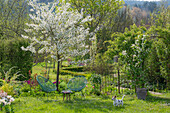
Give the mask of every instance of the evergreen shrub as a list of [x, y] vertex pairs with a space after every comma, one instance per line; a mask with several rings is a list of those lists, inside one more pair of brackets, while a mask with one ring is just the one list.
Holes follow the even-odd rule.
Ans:
[[21, 80], [27, 80], [29, 77], [29, 70], [32, 70], [33, 61], [33, 57], [31, 52], [27, 51], [23, 51], [21, 48], [22, 46], [27, 47], [29, 45], [28, 41], [27, 41], [23, 39], [10, 39], [4, 40], [0, 39], [0, 72], [2, 75], [1, 79], [2, 78], [4, 78], [4, 72], [7, 72], [10, 68], [14, 66], [18, 67], [18, 70], [14, 69], [11, 75], [11, 76], [15, 73], [19, 71], [21, 72], [19, 73], [25, 75], [23, 76], [25, 77], [21, 76], [16, 79]]

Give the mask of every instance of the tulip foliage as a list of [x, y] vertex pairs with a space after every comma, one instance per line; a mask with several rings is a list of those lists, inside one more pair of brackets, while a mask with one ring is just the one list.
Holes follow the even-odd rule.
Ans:
[[22, 37], [30, 40], [31, 41], [30, 45], [26, 47], [22, 47], [23, 50], [30, 51], [34, 53], [42, 53], [46, 52], [50, 54], [52, 58], [55, 58], [58, 62], [57, 82], [57, 86], [58, 88], [59, 70], [59, 61], [63, 59], [71, 56], [71, 57], [75, 56], [84, 55], [89, 52], [88, 51], [87, 47], [88, 48], [85, 44], [85, 39], [87, 36], [94, 37], [89, 32], [89, 28], [86, 28], [82, 25], [91, 20], [93, 19], [89, 16], [83, 17], [83, 13], [79, 13], [77, 10], [73, 10], [70, 6], [70, 4], [65, 2], [65, 0], [59, 3], [53, 2], [55, 3], [41, 4], [36, 2], [36, 0], [31, 0], [27, 3], [33, 8], [30, 10], [33, 13], [29, 14], [30, 18], [34, 21], [31, 23], [27, 23], [28, 28], [24, 30], [26, 31], [28, 35], [27, 36], [23, 35], [22, 36]]

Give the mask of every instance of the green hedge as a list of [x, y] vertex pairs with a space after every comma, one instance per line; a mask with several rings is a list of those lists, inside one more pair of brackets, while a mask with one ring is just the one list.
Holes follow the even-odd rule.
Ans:
[[84, 69], [81, 65], [80, 67], [65, 67], [61, 69], [64, 70], [65, 70], [77, 72], [83, 72], [83, 68]]
[[6, 40], [0, 40], [0, 73], [2, 73], [2, 77], [4, 77], [3, 69], [6, 73], [11, 67], [16, 66], [18, 67], [18, 69], [14, 69], [13, 68], [12, 73], [15, 73], [19, 71], [19, 70], [22, 72], [19, 72], [25, 76], [26, 77], [21, 77], [21, 76], [17, 79], [21, 80], [28, 79], [29, 75], [29, 70], [32, 70], [33, 60], [32, 53], [28, 51], [24, 51], [20, 48], [23, 46], [25, 47], [29, 45], [28, 41], [27, 41], [23, 39], [10, 39]]
[[[87, 74], [75, 72], [70, 71], [66, 70], [60, 70], [60, 74], [63, 75], [69, 75], [67, 74], [74, 76], [79, 76], [90, 77], [91, 75], [92, 74]], [[56, 72], [58, 71], [54, 70], [55, 73], [58, 73]]]

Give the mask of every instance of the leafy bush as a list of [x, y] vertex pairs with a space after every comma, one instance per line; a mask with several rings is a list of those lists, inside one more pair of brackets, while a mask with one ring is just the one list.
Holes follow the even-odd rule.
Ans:
[[3, 86], [0, 87], [0, 91], [1, 90], [5, 91], [8, 95], [12, 95], [13, 97], [14, 93], [13, 86], [10, 85], [4, 81], [3, 82]]
[[91, 62], [86, 68], [85, 66], [85, 70], [90, 71], [97, 74], [104, 75], [109, 75], [110, 72], [108, 71], [112, 70], [112, 66], [107, 63], [105, 56], [101, 55], [103, 54], [98, 53], [95, 57], [95, 60], [91, 61]]
[[67, 86], [66, 82], [62, 81], [59, 85], [59, 91], [66, 90]]
[[29, 84], [25, 83], [24, 83], [21, 88], [21, 92], [29, 92], [30, 91], [30, 87]]
[[92, 93], [93, 93], [99, 96], [100, 95], [101, 95], [100, 89], [101, 79], [101, 75], [96, 74], [92, 74], [90, 78], [89, 76], [89, 80], [91, 81], [91, 85], [93, 86]]
[[4, 80], [0, 79], [0, 87], [3, 86], [3, 81]]
[[12, 70], [11, 75], [12, 77], [14, 73], [16, 73], [17, 70], [20, 70], [20, 73], [24, 75], [26, 77], [23, 77], [21, 76], [16, 79], [20, 80], [24, 80], [29, 78], [29, 74], [28, 71], [32, 69], [33, 59], [32, 55], [31, 57], [31, 52], [27, 51], [24, 51], [20, 48], [23, 46], [25, 47], [29, 45], [28, 41], [21, 39], [15, 40], [17, 39], [11, 39], [7, 40], [0, 40], [1, 44], [0, 42], [0, 72], [2, 75], [3, 78], [4, 76], [3, 69], [6, 72], [10, 68], [14, 66], [15, 66], [19, 69], [15, 70]]
[[101, 75], [94, 74], [93, 73], [89, 79], [92, 83], [93, 84], [101, 84]]
[[92, 93], [92, 88], [93, 88], [91, 84], [87, 84], [85, 88], [82, 90], [83, 94], [88, 95], [92, 94], [93, 92]]
[[124, 90], [124, 94], [127, 95], [132, 95], [136, 92], [135, 91], [131, 89], [131, 90], [127, 88], [125, 89]]

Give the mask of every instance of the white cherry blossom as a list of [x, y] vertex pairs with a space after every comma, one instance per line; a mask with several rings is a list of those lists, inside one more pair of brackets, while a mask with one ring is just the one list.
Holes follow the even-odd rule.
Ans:
[[[30, 10], [35, 12], [35, 14], [29, 14], [30, 18], [34, 21], [32, 23], [28, 23], [26, 24], [29, 28], [30, 29], [25, 29], [26, 32], [31, 34], [35, 34], [41, 32], [42, 36], [37, 37], [33, 36], [26, 36], [22, 35], [22, 37], [26, 39], [30, 39], [31, 42], [29, 46], [25, 48], [21, 47], [22, 50], [29, 51], [36, 53], [36, 50], [39, 53], [47, 52], [51, 53], [52, 57], [57, 56], [55, 57], [61, 56], [65, 58], [72, 56], [81, 55], [85, 55], [85, 54], [90, 51], [88, 50], [86, 44], [85, 46], [85, 41], [86, 37], [90, 35], [91, 39], [91, 40], [95, 40], [96, 37], [94, 37], [95, 33], [89, 33], [89, 28], [84, 28], [83, 24], [92, 20], [91, 16], [83, 17], [83, 12], [80, 13], [76, 10], [71, 8], [69, 3], [65, 3], [65, 0], [63, 0], [61, 4], [54, 2], [53, 3], [43, 4], [37, 3], [37, 1], [35, 0], [31, 0], [27, 3], [33, 8]], [[38, 44], [42, 47], [37, 50], [34, 46]]]

